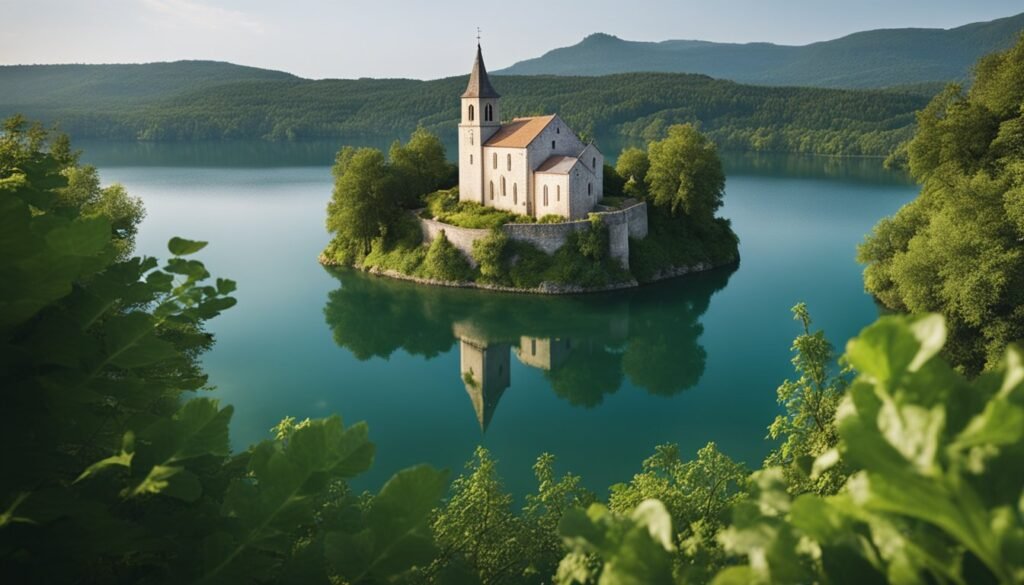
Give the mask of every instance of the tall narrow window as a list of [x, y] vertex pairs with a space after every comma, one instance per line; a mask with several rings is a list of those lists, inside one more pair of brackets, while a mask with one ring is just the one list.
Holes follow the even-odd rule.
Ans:
[[556, 134], [560, 134], [560, 127], [558, 126], [556, 126]]
[[511, 171], [512, 169], [512, 159], [511, 154], [507, 154], [507, 170]]
[[492, 158], [493, 168], [496, 169], [498, 168], [498, 158], [497, 153], [492, 153]]
[[596, 169], [596, 157], [592, 158], [592, 167], [595, 171]]
[[468, 120], [470, 121], [474, 121], [475, 117], [475, 108], [473, 105], [469, 105], [468, 108]]
[[472, 154], [470, 154], [469, 163], [471, 166], [473, 163], [473, 161], [474, 159]]
[[488, 121], [493, 121], [493, 109], [491, 104], [486, 104], [484, 112], [484, 120], [490, 122]]
[[556, 201], [559, 202], [560, 202], [560, 185], [556, 185]]
[[592, 195], [592, 183], [588, 183], [588, 196]]
[[505, 177], [501, 177], [500, 184], [501, 194], [503, 197], [506, 196], [506, 182]]
[[553, 140], [551, 142], [551, 148], [554, 150], [556, 147], [556, 142], [557, 141]]
[[493, 180], [489, 182], [489, 199], [493, 201], [494, 197], [494, 184]]
[[546, 184], [543, 188], [543, 204], [546, 208], [549, 204], [549, 194], [548, 187]]
[[515, 206], [518, 202], [517, 197], [517, 184], [513, 182], [513, 189], [512, 187], [513, 197], [513, 202]]

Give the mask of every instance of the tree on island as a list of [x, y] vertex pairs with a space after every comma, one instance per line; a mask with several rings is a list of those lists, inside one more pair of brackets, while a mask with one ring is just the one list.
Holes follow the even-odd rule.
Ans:
[[379, 149], [344, 147], [338, 152], [332, 171], [335, 181], [332, 199], [328, 206], [327, 229], [335, 236], [331, 247], [347, 259], [369, 254], [374, 239], [388, 236], [402, 216], [404, 209], [422, 206], [424, 195], [446, 186], [455, 177], [454, 166], [447, 162], [443, 145], [436, 136], [420, 128], [415, 131], [406, 145], [397, 141], [390, 147], [390, 161]]
[[650, 143], [648, 151], [649, 168], [646, 174], [646, 182], [650, 198], [656, 206], [669, 209], [673, 215], [684, 213], [696, 220], [711, 220], [716, 210], [721, 207], [724, 194], [725, 176], [715, 145], [692, 124], [670, 126], [666, 139]]
[[951, 333], [946, 353], [950, 360], [971, 374], [995, 365], [1009, 343], [1024, 338], [1024, 109], [1024, 37], [1010, 50], [985, 57], [977, 64], [973, 86], [965, 95], [958, 86], [950, 86], [918, 114], [918, 130], [908, 149], [911, 174], [922, 184], [921, 194], [891, 217], [881, 220], [858, 250], [858, 260], [865, 264], [865, 288], [888, 308], [913, 313], [936, 311], [945, 315]]

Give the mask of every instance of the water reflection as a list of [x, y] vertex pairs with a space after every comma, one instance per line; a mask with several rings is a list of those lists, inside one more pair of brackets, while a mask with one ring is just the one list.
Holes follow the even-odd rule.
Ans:
[[386, 359], [399, 350], [430, 359], [459, 347], [459, 371], [451, 371], [452, 382], [460, 381], [468, 395], [481, 431], [486, 431], [505, 392], [514, 392], [513, 358], [524, 366], [541, 371], [549, 388], [568, 404], [585, 408], [598, 407], [608, 395], [618, 392], [626, 381], [652, 395], [673, 396], [699, 383], [708, 355], [698, 341], [704, 330], [700, 322], [713, 294], [725, 287], [734, 268], [726, 268], [624, 292], [566, 297], [497, 294], [470, 290], [427, 287], [367, 275], [354, 270], [331, 270], [341, 286], [328, 294], [324, 315], [336, 343], [360, 360]]

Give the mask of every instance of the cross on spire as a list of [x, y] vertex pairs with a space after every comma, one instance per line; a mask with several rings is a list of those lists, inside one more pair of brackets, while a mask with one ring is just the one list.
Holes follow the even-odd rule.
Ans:
[[479, 46], [480, 43], [481, 37], [481, 31], [480, 27], [478, 27], [476, 28], [477, 32], [476, 38]]

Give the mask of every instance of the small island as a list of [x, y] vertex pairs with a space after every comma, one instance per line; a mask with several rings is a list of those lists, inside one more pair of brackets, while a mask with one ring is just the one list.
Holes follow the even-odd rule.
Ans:
[[501, 123], [501, 97], [491, 84], [479, 44], [466, 91], [461, 95], [458, 167], [448, 163], [441, 140], [421, 128], [405, 144], [393, 143], [387, 157], [377, 149], [344, 147], [337, 155], [334, 167], [335, 188], [328, 210], [327, 228], [335, 236], [319, 258], [323, 265], [354, 267], [371, 273], [428, 284], [518, 292], [561, 294], [620, 289], [738, 262], [738, 240], [727, 220], [715, 216], [723, 201], [725, 178], [714, 144], [691, 124], [670, 126], [664, 139], [650, 143], [646, 149], [626, 148], [612, 168], [594, 143], [581, 139], [559, 115], [523, 116]]

